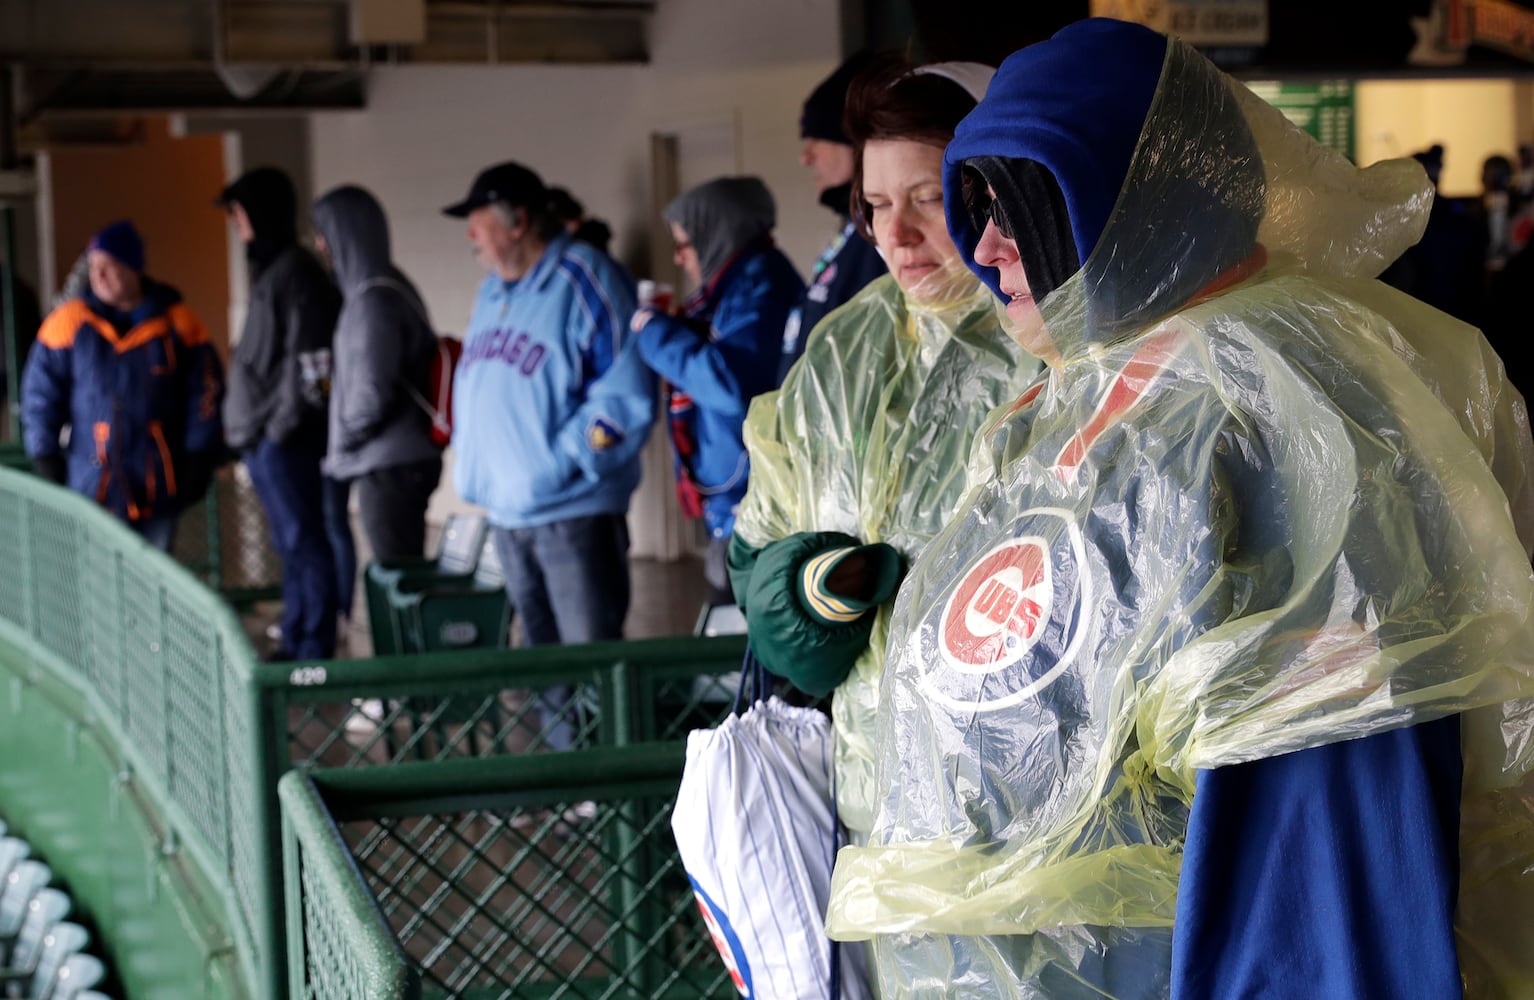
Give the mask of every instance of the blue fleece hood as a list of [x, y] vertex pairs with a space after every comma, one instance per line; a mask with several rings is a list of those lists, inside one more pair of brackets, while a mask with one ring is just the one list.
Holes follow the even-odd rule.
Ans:
[[1001, 64], [982, 102], [960, 123], [944, 155], [945, 207], [950, 234], [970, 268], [1001, 298], [997, 269], [975, 264], [974, 252], [980, 236], [970, 224], [962, 198], [961, 169], [966, 158], [988, 156], [1036, 160], [1051, 171], [1064, 194], [1079, 259], [1086, 262], [1106, 226], [1122, 187], [1161, 75], [1167, 51], [1167, 37], [1142, 26], [1109, 19], [1090, 19], [1070, 25], [1046, 41], [1019, 50]]
[[[1000, 296], [998, 273], [973, 260], [979, 239], [962, 206], [963, 164], [974, 158], [993, 157], [1014, 165], [1036, 164], [1047, 170], [1059, 188], [1065, 222], [1081, 265], [1069, 277], [1045, 282], [1038, 304], [1051, 341], [1066, 361], [1090, 345], [1114, 342], [1185, 307], [1190, 302], [1262, 268], [1266, 250], [1257, 237], [1276, 206], [1280, 216], [1293, 215], [1290, 204], [1317, 207], [1321, 202], [1303, 190], [1318, 179], [1302, 166], [1310, 150], [1270, 119], [1276, 114], [1185, 43], [1129, 23], [1100, 19], [1075, 24], [1045, 42], [1021, 51], [1003, 63], [982, 103], [962, 122], [945, 154], [945, 201], [950, 231], [967, 264]], [[1032, 218], [1034, 196], [996, 190], [1000, 210], [1012, 221]], [[1026, 273], [1031, 255], [1055, 236], [1022, 228], [1016, 237]], [[1253, 131], [1254, 120], [1275, 140], [1274, 148], [1263, 152]], [[982, 160], [975, 165], [983, 174], [995, 165]], [[1293, 246], [1317, 261], [1308, 248]], [[1344, 187], [1353, 174], [1342, 171]]]

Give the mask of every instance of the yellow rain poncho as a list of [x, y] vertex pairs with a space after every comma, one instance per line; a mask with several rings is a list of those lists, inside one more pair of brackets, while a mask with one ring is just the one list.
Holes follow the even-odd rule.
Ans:
[[[878, 715], [875, 822], [866, 847], [846, 847], [837, 859], [827, 930], [841, 940], [873, 939], [884, 997], [1167, 997], [1183, 843], [1198, 773], [1465, 714], [1458, 956], [1470, 997], [1533, 996], [1534, 716], [1534, 578], [1514, 521], [1529, 526], [1531, 449], [1526, 410], [1477, 332], [1371, 279], [1422, 232], [1432, 192], [1416, 165], [1393, 161], [1362, 171], [1321, 148], [1184, 44], [1172, 42], [1113, 212], [1080, 269], [1041, 303], [1043, 323], [1060, 361], [1017, 402], [998, 411], [977, 446], [970, 491], [909, 573], [894, 608]], [[1024, 132], [992, 111], [1010, 84], [1007, 65], [947, 151], [951, 172], [967, 157], [1035, 155], [987, 145]]]
[[[1041, 365], [1003, 333], [987, 290], [955, 260], [950, 271], [924, 283], [923, 303], [906, 296], [890, 275], [875, 281], [818, 325], [781, 389], [753, 400], [744, 433], [752, 464], [751, 484], [737, 516], [736, 545], [758, 550], [800, 532], [840, 531], [864, 543], [885, 542], [912, 560], [943, 522], [964, 488], [964, 462], [985, 413], [1031, 381]], [[871, 639], [833, 698], [837, 798], [842, 822], [858, 836], [870, 829], [874, 797], [872, 740], [889, 607], [877, 609]], [[803, 621], [760, 625], [750, 606], [754, 639], [769, 628], [793, 642], [793, 632], [815, 628]], [[784, 578], [768, 584], [791, 589], [794, 581]]]

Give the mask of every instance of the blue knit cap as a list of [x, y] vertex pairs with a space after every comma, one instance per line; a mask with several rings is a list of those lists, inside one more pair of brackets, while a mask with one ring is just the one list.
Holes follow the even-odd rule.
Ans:
[[111, 223], [93, 236], [88, 245], [88, 250], [99, 250], [108, 254], [122, 264], [137, 272], [143, 273], [145, 266], [145, 251], [142, 236], [130, 221], [122, 220]]

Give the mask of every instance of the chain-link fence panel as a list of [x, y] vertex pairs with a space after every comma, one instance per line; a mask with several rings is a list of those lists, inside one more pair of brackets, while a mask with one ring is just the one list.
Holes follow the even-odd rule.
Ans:
[[281, 580], [281, 562], [271, 544], [268, 523], [245, 466], [237, 463], [219, 470], [206, 497], [183, 514], [178, 528], [174, 551], [175, 558], [237, 606], [278, 594]]
[[690, 730], [716, 725], [732, 710], [746, 640], [741, 636], [709, 638], [684, 637], [572, 646], [475, 651], [262, 668], [274, 733], [285, 723], [286, 745], [272, 748], [281, 766], [304, 765], [344, 768], [384, 764], [512, 755], [643, 742], [684, 740]]
[[[219, 470], [205, 498], [181, 513], [171, 555], [203, 583], [220, 592], [237, 607], [279, 594], [282, 564], [271, 544], [266, 516], [243, 465], [237, 464]], [[30, 473], [32, 463], [18, 445], [0, 445], [0, 467]]]
[[[327, 808], [346, 851], [318, 838], [301, 846], [301, 865], [353, 873], [366, 886], [408, 967], [418, 971], [424, 995], [562, 998], [699, 998], [731, 995], [734, 991], [695, 903], [672, 838], [669, 819], [686, 751], [674, 742], [516, 758], [397, 765], [364, 771], [314, 771], [311, 786]], [[289, 916], [303, 925], [289, 934], [290, 968], [307, 970], [304, 996], [361, 997], [333, 973], [342, 952], [384, 953], [377, 928], [347, 917], [312, 895], [289, 901]], [[305, 778], [301, 773], [283, 780], [284, 811], [290, 809]], [[343, 928], [361, 937], [355, 944], [337, 932]], [[317, 993], [319, 981], [340, 992]]]

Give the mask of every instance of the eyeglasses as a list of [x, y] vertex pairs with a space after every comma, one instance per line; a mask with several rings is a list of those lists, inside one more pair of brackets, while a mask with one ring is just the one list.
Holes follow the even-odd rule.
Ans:
[[978, 170], [971, 167], [964, 167], [962, 175], [962, 189], [963, 199], [968, 218], [977, 236], [983, 234], [987, 224], [993, 222], [1001, 236], [1007, 239], [1014, 239], [1014, 233], [1005, 213], [992, 193], [990, 187]]

